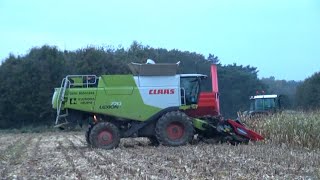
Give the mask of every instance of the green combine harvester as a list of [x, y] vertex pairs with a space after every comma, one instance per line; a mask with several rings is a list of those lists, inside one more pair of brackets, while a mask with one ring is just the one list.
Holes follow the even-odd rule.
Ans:
[[120, 138], [131, 137], [147, 137], [155, 145], [177, 146], [184, 145], [193, 140], [195, 133], [202, 139], [211, 138], [216, 138], [220, 141], [227, 141], [231, 143], [237, 143], [260, 140], [263, 139], [260, 135], [248, 129], [239, 122], [231, 120], [223, 120], [220, 115], [219, 110], [219, 105], [217, 75], [217, 70], [214, 64], [211, 68], [213, 92], [200, 93], [201, 83], [208, 76], [201, 74], [177, 74], [178, 64], [142, 64], [132, 63], [128, 65], [132, 72], [130, 75], [103, 75], [99, 77], [92, 75], [68, 75], [62, 81], [60, 88], [56, 88], [52, 98], [52, 107], [57, 110], [56, 123], [56, 127], [63, 127], [76, 122], [81, 123], [89, 118], [92, 119], [85, 134], [87, 143], [92, 147], [107, 149], [116, 148], [119, 144]]

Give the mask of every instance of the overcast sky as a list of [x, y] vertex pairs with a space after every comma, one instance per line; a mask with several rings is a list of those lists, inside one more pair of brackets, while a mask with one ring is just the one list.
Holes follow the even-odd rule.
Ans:
[[127, 47], [135, 40], [151, 47], [184, 50], [200, 53], [207, 57], [209, 53], [217, 55], [220, 59], [222, 64], [228, 64], [235, 63], [243, 65], [250, 65], [258, 68], [260, 77], [268, 77], [273, 76], [277, 79], [296, 80], [303, 80], [316, 72], [320, 71], [320, 0], [206, 0], [189, 1], [185, 0], [92, 0], [88, 1], [74, 0], [0, 0], [0, 60], [4, 60], [11, 52], [15, 55], [25, 55], [33, 46], [41, 46], [45, 44], [58, 46], [62, 50], [73, 50], [91, 45], [98, 46], [104, 46], [111, 45], [116, 47], [120, 45]]

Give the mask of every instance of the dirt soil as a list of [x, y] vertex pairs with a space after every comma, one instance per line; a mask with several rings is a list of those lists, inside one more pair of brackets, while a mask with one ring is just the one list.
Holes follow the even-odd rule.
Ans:
[[84, 134], [79, 132], [67, 133], [32, 133], [16, 134], [4, 133], [0, 134], [0, 178], [3, 179], [162, 179], [280, 179], [320, 179], [320, 152], [297, 148], [293, 149], [284, 145], [278, 146], [267, 144], [254, 144], [234, 146], [226, 144], [211, 144], [201, 143], [179, 147], [166, 147], [162, 146], [156, 147], [150, 146], [148, 140], [144, 138], [126, 139], [122, 139], [119, 148], [112, 150], [93, 149], [87, 146], [84, 138]]

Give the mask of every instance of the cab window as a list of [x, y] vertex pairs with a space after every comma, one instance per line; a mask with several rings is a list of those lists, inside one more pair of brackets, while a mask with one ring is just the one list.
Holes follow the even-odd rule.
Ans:
[[185, 77], [181, 78], [181, 84], [180, 82], [181, 89], [182, 103], [184, 103], [184, 96], [185, 98], [185, 104], [188, 105], [193, 104], [197, 104], [198, 100], [199, 93], [200, 89], [200, 85], [199, 81], [201, 81], [196, 77]]

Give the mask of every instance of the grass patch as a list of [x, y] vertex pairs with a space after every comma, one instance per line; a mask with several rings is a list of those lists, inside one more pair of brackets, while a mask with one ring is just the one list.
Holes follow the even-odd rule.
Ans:
[[285, 144], [291, 146], [295, 146], [307, 148], [312, 149], [320, 149], [320, 111], [315, 111], [313, 112], [298, 112], [292, 113], [284, 112], [268, 116], [263, 116], [251, 118], [242, 118], [241, 120], [251, 128], [260, 133], [269, 141], [272, 143], [281, 144]]

